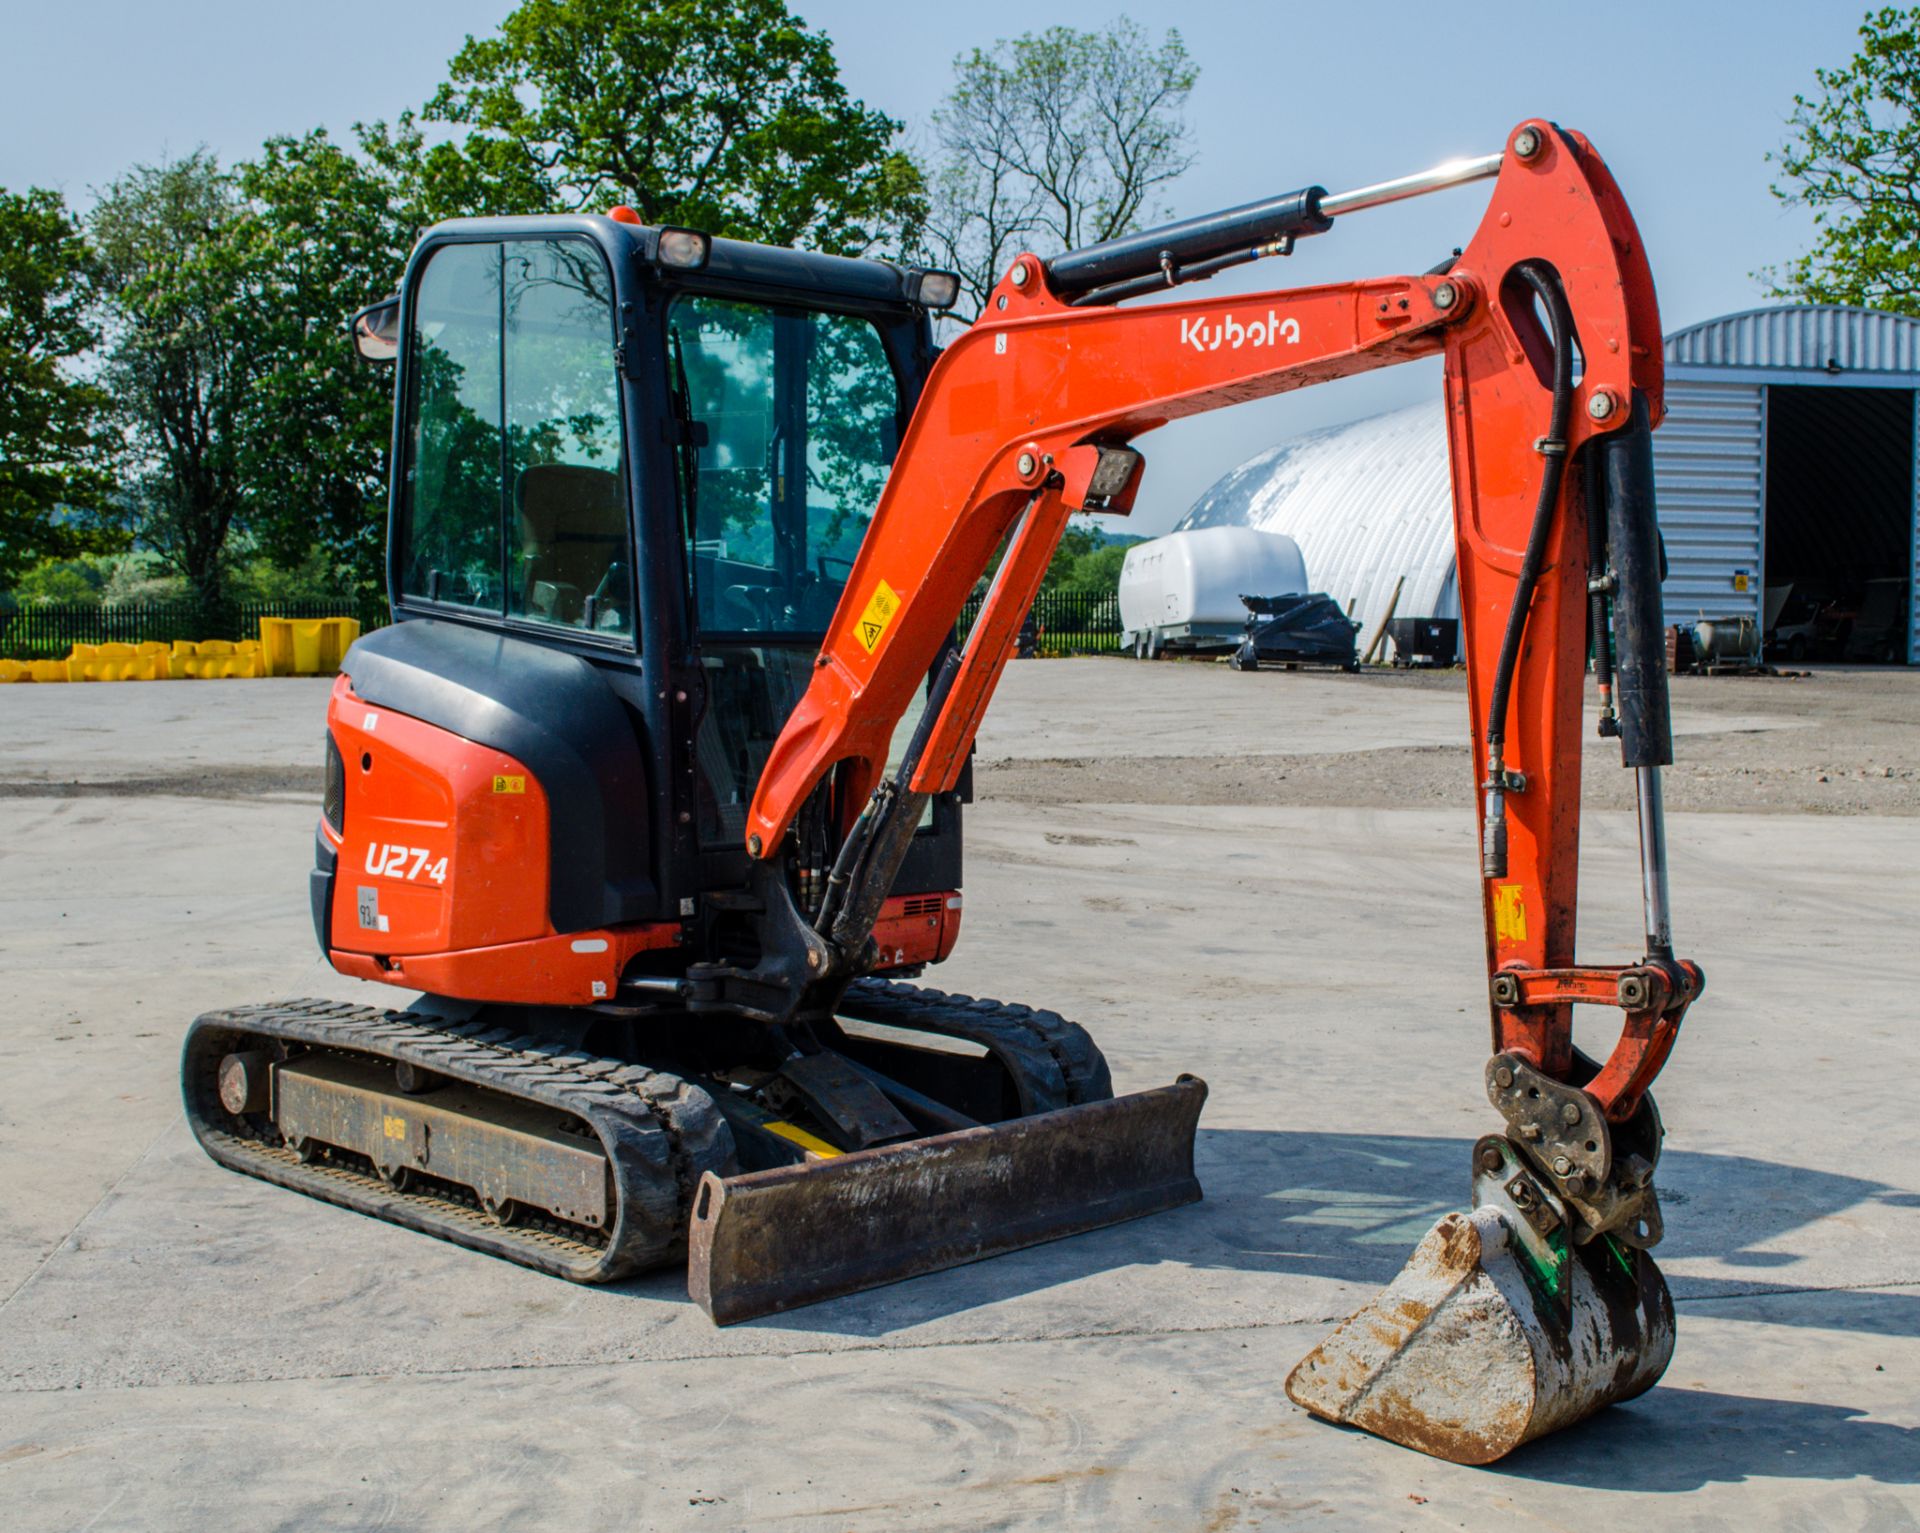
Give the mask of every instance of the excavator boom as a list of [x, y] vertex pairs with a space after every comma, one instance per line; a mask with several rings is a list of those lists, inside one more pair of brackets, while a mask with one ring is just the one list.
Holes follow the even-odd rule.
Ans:
[[[1308, 1410], [1474, 1463], [1653, 1383], [1671, 1346], [1671, 1308], [1647, 1250], [1660, 1236], [1652, 1176], [1661, 1130], [1648, 1090], [1703, 979], [1671, 946], [1658, 770], [1670, 761], [1649, 440], [1663, 412], [1659, 314], [1640, 236], [1608, 171], [1584, 137], [1535, 119], [1515, 128], [1503, 153], [1336, 199], [1318, 188], [1048, 261], [1015, 258], [980, 318], [935, 365], [803, 695], [769, 756], [746, 820], [749, 855], [778, 866], [797, 812], [830, 773], [852, 818], [809, 966], [828, 979], [857, 967], [873, 912], [927, 799], [951, 790], [1069, 514], [1129, 510], [1145, 464], [1131, 442], [1169, 420], [1422, 357], [1443, 356], [1476, 789], [1482, 801], [1482, 888], [1494, 1054], [1486, 1085], [1509, 1130], [1476, 1150], [1476, 1214], [1438, 1231], [1385, 1302], [1402, 1306], [1398, 1333], [1365, 1310], [1297, 1370], [1288, 1388]], [[1361, 207], [1495, 174], [1488, 210], [1459, 257], [1426, 274], [1123, 308], [1116, 301], [1278, 252]], [[1583, 967], [1574, 955], [1584, 681], [1593, 633], [1605, 734], [1618, 737], [1641, 804], [1646, 946], [1638, 964]], [[1493, 1326], [1508, 1337], [1506, 1395], [1525, 1402], [1491, 1425], [1473, 1411], [1442, 1312], [1462, 1335]], [[880, 776], [893, 729], [997, 549], [1002, 557], [965, 645], [940, 672], [921, 728], [894, 775]], [[1604, 1062], [1574, 1050], [1570, 1009], [1584, 1002], [1623, 1012], [1621, 1040]], [[1576, 1362], [1555, 1377], [1543, 1362], [1571, 1348]]]

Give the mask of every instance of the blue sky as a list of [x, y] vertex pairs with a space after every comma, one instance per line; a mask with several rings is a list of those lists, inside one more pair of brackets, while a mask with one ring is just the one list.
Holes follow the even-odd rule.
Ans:
[[[1586, 132], [1609, 161], [1646, 236], [1668, 330], [1765, 301], [1751, 273], [1807, 246], [1810, 220], [1769, 196], [1766, 152], [1779, 146], [1794, 93], [1813, 89], [1812, 69], [1849, 58], [1863, 7], [1843, 0], [1689, 0], [1465, 5], [1194, 0], [1177, 7], [1134, 7], [1150, 28], [1176, 20], [1202, 72], [1190, 112], [1200, 160], [1170, 194], [1175, 215], [1190, 214], [1315, 182], [1340, 190], [1500, 146], [1514, 122], [1537, 113]], [[78, 203], [129, 164], [208, 145], [225, 159], [246, 157], [266, 135], [390, 116], [426, 97], [465, 34], [492, 30], [511, 0], [179, 0], [173, 2], [3, 0], [7, 87], [0, 95], [0, 186], [56, 185]], [[1050, 23], [1098, 27], [1122, 7], [1060, 0], [1040, 11], [1005, 0], [938, 6], [869, 0], [789, 0], [790, 6], [833, 38], [854, 93], [918, 128], [947, 85], [955, 52]], [[1162, 531], [1221, 472], [1289, 433], [1413, 402], [1438, 392], [1437, 364], [1419, 364], [1179, 423], [1141, 441], [1150, 466], [1132, 531]], [[1423, 269], [1470, 235], [1484, 201], [1484, 186], [1354, 217], [1286, 262], [1266, 262], [1215, 280], [1241, 291]]]

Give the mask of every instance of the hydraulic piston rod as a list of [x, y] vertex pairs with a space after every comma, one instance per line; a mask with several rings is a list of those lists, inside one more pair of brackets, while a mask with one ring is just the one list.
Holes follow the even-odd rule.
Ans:
[[1488, 155], [1451, 160], [1421, 172], [1341, 193], [1323, 195], [1319, 200], [1320, 210], [1330, 218], [1407, 199], [1497, 175], [1505, 158], [1501, 152]]
[[1649, 958], [1670, 958], [1673, 952], [1661, 767], [1652, 765], [1636, 768], [1636, 789], [1645, 927]]
[[[1505, 157], [1502, 153], [1452, 160], [1420, 172], [1335, 195], [1313, 186], [1237, 207], [1190, 218], [1064, 253], [1047, 263], [1055, 290], [1075, 303], [1109, 303], [1210, 274], [1230, 265], [1291, 251], [1296, 239], [1328, 230], [1335, 216], [1379, 206], [1497, 175]], [[1524, 144], [1516, 144], [1516, 152], [1527, 153]]]

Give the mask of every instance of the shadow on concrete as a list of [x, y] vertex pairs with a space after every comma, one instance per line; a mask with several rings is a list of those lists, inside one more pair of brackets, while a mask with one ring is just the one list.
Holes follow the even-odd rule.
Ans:
[[[1488, 1470], [1510, 1478], [1587, 1488], [1660, 1493], [1690, 1492], [1712, 1484], [1768, 1478], [1848, 1480], [1864, 1477], [1885, 1485], [1920, 1485], [1920, 1430], [1865, 1418], [1865, 1412], [1846, 1405], [1738, 1395], [1662, 1386], [1635, 1401], [1521, 1448]], [[1685, 1452], [1673, 1452], [1676, 1441], [1685, 1443]]]
[[[1160, 1264], [1308, 1276], [1366, 1285], [1386, 1284], [1437, 1218], [1468, 1203], [1469, 1139], [1203, 1128], [1195, 1159], [1206, 1197], [1199, 1205], [762, 1321], [795, 1330], [875, 1337], [1117, 1268]], [[1753, 1277], [1668, 1275], [1681, 1304], [1821, 1287], [1828, 1279], [1794, 1281], [1793, 1268], [1813, 1252], [1809, 1226], [1825, 1216], [1867, 1205], [1912, 1208], [1920, 1199], [1875, 1181], [1741, 1156], [1672, 1151], [1662, 1158], [1660, 1179], [1668, 1236], [1658, 1253], [1668, 1267], [1687, 1258], [1711, 1258]], [[1849, 1323], [1884, 1335], [1920, 1336], [1920, 1295], [1893, 1295]], [[1773, 1323], [1820, 1325], [1807, 1306], [1774, 1304], [1763, 1317]], [[1824, 1233], [1818, 1240], [1830, 1248], [1838, 1236]]]

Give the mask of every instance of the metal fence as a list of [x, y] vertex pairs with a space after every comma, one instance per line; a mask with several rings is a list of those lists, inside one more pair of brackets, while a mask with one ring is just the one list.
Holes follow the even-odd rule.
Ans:
[[[1092, 654], [1117, 652], [1120, 646], [1121, 625], [1117, 592], [1099, 592], [1044, 590], [1037, 595], [1032, 612], [1036, 625], [1036, 648], [1040, 654]], [[978, 616], [983, 598], [975, 597], [966, 602], [958, 627], [963, 639]]]
[[[17, 605], [0, 595], [0, 659], [56, 659], [66, 657], [74, 644], [233, 640], [258, 637], [258, 619], [357, 616], [365, 633], [388, 622], [388, 607], [382, 598], [225, 603], [214, 607], [183, 601], [111, 605]], [[1088, 654], [1117, 652], [1121, 629], [1117, 592], [1041, 591], [1034, 604], [1037, 646], [1041, 654]], [[963, 638], [977, 617], [983, 599], [976, 597], [965, 603], [958, 628]]]
[[389, 616], [384, 599], [349, 598], [266, 602], [236, 602], [212, 605], [180, 601], [111, 605], [16, 605], [0, 597], [0, 659], [59, 659], [67, 656], [75, 644], [257, 639], [260, 618], [358, 617], [364, 632], [385, 624]]

